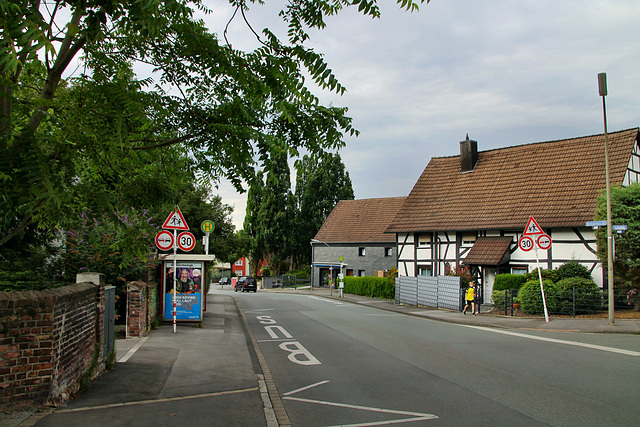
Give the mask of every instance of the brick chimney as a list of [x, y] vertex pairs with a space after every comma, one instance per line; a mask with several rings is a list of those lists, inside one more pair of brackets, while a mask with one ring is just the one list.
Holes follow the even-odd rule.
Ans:
[[468, 134], [466, 136], [466, 140], [460, 142], [461, 173], [468, 172], [473, 170], [477, 162], [478, 158], [477, 145], [477, 141], [470, 140]]

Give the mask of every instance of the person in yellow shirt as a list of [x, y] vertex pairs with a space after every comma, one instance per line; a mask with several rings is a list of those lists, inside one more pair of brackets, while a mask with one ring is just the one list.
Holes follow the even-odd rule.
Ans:
[[475, 309], [475, 293], [474, 282], [470, 282], [469, 287], [466, 292], [465, 296], [466, 304], [463, 310], [463, 314], [467, 315], [466, 314], [466, 311], [471, 304], [472, 308], [472, 314], [474, 315], [476, 314]]

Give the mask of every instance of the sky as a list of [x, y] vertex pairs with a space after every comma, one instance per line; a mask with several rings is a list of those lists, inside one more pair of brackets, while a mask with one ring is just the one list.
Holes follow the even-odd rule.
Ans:
[[[598, 92], [597, 74], [607, 72], [608, 92], [606, 99], [608, 131], [616, 131], [640, 126], [640, 0], [483, 0], [432, 0], [413, 13], [401, 10], [395, 2], [381, 0], [381, 19], [366, 18], [350, 8], [327, 20], [327, 28], [311, 32], [310, 46], [322, 53], [339, 81], [348, 89], [343, 97], [329, 92], [317, 93], [323, 103], [347, 107], [360, 136], [346, 138], [346, 147], [339, 151], [351, 179], [356, 199], [407, 196], [432, 157], [459, 155], [459, 144], [466, 136], [477, 141], [479, 151], [517, 145], [604, 133], [602, 100]], [[246, 14], [255, 30], [268, 27], [284, 37], [285, 33], [276, 13], [284, 2], [266, 0], [266, 6], [254, 5]], [[217, 191], [224, 203], [233, 207], [232, 222], [240, 229], [245, 216], [246, 194], [238, 194], [229, 183], [221, 182]], [[225, 0], [204, 0], [214, 12], [204, 18], [210, 29], [221, 36], [233, 11]], [[227, 36], [234, 48], [249, 49], [255, 46], [255, 40], [242, 21], [236, 18], [229, 26]]]

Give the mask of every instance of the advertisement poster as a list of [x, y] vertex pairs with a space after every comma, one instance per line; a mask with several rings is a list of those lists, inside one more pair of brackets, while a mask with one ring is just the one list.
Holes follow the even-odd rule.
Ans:
[[[176, 289], [176, 320], [202, 320], [202, 282], [203, 262], [177, 262]], [[164, 320], [173, 320], [173, 297], [174, 271], [174, 266], [173, 261], [165, 261], [164, 287], [165, 291], [164, 310]]]

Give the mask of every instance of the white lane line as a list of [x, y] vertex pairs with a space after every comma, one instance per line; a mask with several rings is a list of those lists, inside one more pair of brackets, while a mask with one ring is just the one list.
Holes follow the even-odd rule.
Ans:
[[147, 341], [148, 337], [143, 337], [140, 341], [125, 354], [121, 359], [116, 362], [120, 363], [124, 363], [129, 360], [130, 356], [131, 358], [135, 352]]
[[640, 352], [603, 346], [599, 345], [577, 342], [537, 336], [502, 330], [470, 325], [459, 325], [466, 327], [491, 332], [501, 334], [508, 335], [541, 341], [554, 343], [574, 346], [587, 348], [614, 353], [637, 357], [640, 357]]
[[325, 380], [317, 383], [306, 386], [286, 393], [284, 393], [284, 396], [289, 396], [297, 393], [303, 391], [322, 385], [331, 382], [327, 380]]
[[364, 316], [381, 317], [394, 317], [405, 316], [405, 314], [399, 313], [387, 313], [369, 314], [365, 313]]
[[[360, 410], [371, 412], [383, 413], [401, 415], [416, 417], [420, 417], [422, 419], [437, 419], [438, 417], [433, 414], [428, 414], [416, 412], [388, 409], [371, 407], [341, 403], [324, 401], [292, 397], [284, 397], [284, 399], [302, 402], [338, 407]], [[371, 425], [370, 423], [365, 425]]]
[[396, 424], [402, 424], [410, 422], [429, 420], [437, 419], [438, 417], [434, 415], [433, 416], [429, 415], [430, 416], [399, 419], [391, 420], [387, 420], [375, 422], [360, 423], [354, 424], [344, 424], [332, 426], [327, 427], [364, 427], [385, 425]]
[[336, 305], [342, 305], [345, 303], [322, 297], [312, 296], [306, 296], [309, 298], [318, 300], [324, 302], [330, 303]]

